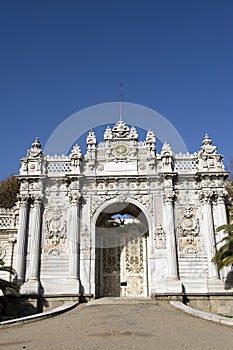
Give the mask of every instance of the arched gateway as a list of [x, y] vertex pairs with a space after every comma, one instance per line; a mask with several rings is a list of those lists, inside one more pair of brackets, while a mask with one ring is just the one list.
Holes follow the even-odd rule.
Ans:
[[144, 141], [138, 141], [138, 134], [136, 129], [119, 120], [113, 128], [107, 127], [104, 136], [104, 141], [97, 145], [95, 133], [91, 130], [87, 137], [87, 152], [83, 156], [78, 145], [74, 146], [69, 156], [51, 156], [43, 154], [39, 140], [36, 139], [26, 157], [21, 160], [20, 179], [20, 196], [18, 206], [18, 213], [1, 212], [1, 218], [7, 215], [16, 218], [14, 230], [8, 231], [3, 226], [0, 237], [2, 248], [7, 249], [10, 244], [6, 238], [7, 232], [15, 234], [17, 240], [16, 249], [6, 255], [6, 260], [13, 256], [12, 262], [17, 271], [22, 294], [57, 295], [116, 296], [137, 297], [155, 294], [199, 293], [205, 293], [223, 291], [223, 282], [226, 272], [220, 276], [216, 266], [212, 262], [216, 241], [220, 240], [224, 233], [216, 234], [216, 228], [227, 222], [225, 204], [225, 179], [228, 174], [224, 170], [222, 159], [207, 134], [199, 152], [192, 154], [182, 154], [174, 155], [168, 143], [164, 143], [159, 154], [156, 149], [156, 140], [153, 131], [149, 130]]
[[[127, 195], [123, 196], [121, 195], [102, 203], [93, 218], [93, 227], [95, 228], [96, 256], [96, 267], [95, 271], [96, 291], [96, 296], [149, 296], [148, 263], [148, 245], [147, 241], [152, 225], [150, 216], [146, 209], [139, 202]], [[117, 215], [124, 215], [123, 218], [113, 219]]]

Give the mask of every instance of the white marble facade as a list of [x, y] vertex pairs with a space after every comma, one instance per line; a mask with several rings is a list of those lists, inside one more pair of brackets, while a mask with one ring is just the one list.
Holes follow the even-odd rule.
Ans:
[[[8, 259], [13, 245], [9, 241], [10, 235], [17, 240], [13, 254], [13, 264], [17, 271], [22, 294], [59, 295], [73, 295], [80, 294], [96, 296], [149, 296], [153, 294], [200, 293], [224, 291], [224, 280], [227, 271], [219, 272], [211, 260], [215, 252], [215, 245], [225, 233], [216, 233], [216, 228], [227, 222], [225, 202], [227, 197], [224, 184], [228, 174], [224, 169], [223, 160], [207, 134], [204, 138], [201, 149], [197, 153], [174, 155], [169, 143], [164, 143], [160, 154], [156, 150], [156, 139], [152, 130], [148, 130], [145, 141], [139, 143], [137, 130], [119, 120], [113, 128], [107, 127], [102, 142], [97, 145], [95, 133], [91, 130], [87, 138], [87, 150], [84, 156], [77, 144], [68, 156], [51, 156], [43, 154], [38, 137], [21, 162], [19, 179], [21, 184], [18, 208], [18, 220], [12, 232], [0, 231], [1, 247], [9, 248]], [[119, 213], [129, 215], [141, 224], [141, 231], [127, 229], [127, 219], [114, 231], [113, 227], [106, 228], [103, 223], [105, 219]]]

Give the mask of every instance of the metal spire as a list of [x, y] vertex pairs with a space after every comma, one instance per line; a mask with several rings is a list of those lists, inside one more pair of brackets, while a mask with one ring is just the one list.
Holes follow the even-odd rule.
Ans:
[[120, 121], [122, 121], [122, 83], [120, 83]]

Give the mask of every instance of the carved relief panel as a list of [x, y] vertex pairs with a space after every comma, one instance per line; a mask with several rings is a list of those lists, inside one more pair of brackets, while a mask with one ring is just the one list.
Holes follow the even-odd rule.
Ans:
[[199, 236], [200, 231], [200, 227], [199, 220], [197, 216], [197, 209], [193, 208], [189, 205], [187, 205], [179, 222], [178, 229], [179, 248], [179, 252], [185, 255], [190, 255], [197, 254], [201, 249], [200, 234]]
[[44, 248], [43, 250], [45, 254], [52, 255], [59, 255], [65, 251], [65, 246], [67, 234], [67, 223], [64, 217], [64, 213], [61, 209], [57, 207], [52, 210], [49, 210], [45, 212], [45, 218], [43, 227], [44, 237]]

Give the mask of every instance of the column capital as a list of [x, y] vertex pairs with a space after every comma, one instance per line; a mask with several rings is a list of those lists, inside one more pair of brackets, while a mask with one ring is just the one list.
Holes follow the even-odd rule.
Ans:
[[42, 204], [43, 195], [41, 194], [35, 194], [37, 195], [32, 195], [31, 199], [32, 198], [34, 202], [34, 205], [41, 206]]
[[22, 206], [24, 205], [25, 206], [29, 205], [28, 204], [29, 199], [29, 195], [18, 195], [18, 198], [17, 196], [19, 203], [19, 205]]
[[176, 192], [174, 190], [170, 190], [165, 192], [163, 197], [164, 203], [168, 203], [172, 204], [174, 201], [176, 196]]
[[81, 197], [81, 193], [80, 192], [76, 192], [74, 193], [70, 193], [68, 197], [69, 203], [72, 205], [78, 205], [80, 202]]
[[221, 190], [217, 192], [215, 192], [215, 196], [217, 204], [225, 204], [227, 196], [227, 191], [225, 190]]
[[201, 204], [211, 203], [212, 197], [213, 199], [213, 193], [214, 195], [213, 191], [209, 190], [202, 190], [201, 192], [200, 190], [199, 197]]

